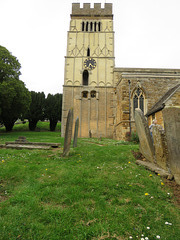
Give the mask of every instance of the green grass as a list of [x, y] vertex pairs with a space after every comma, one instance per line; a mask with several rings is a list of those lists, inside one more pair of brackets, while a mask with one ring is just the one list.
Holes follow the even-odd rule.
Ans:
[[[135, 164], [135, 160], [131, 152], [133, 150], [138, 152], [138, 145], [128, 144], [108, 139], [78, 139], [78, 148], [71, 149], [70, 156], [65, 158], [61, 157], [62, 149], [52, 151], [36, 150], [24, 150], [0, 149], [0, 239], [6, 240], [7, 239], [45, 239], [49, 240], [62, 239], [76, 240], [93, 239], [117, 239], [122, 240], [127, 239], [131, 236], [135, 239], [141, 239], [143, 235], [151, 240], [154, 240], [158, 234], [164, 240], [177, 240], [180, 235], [179, 226], [179, 209], [174, 203], [174, 199], [172, 191], [166, 185], [162, 185], [163, 179], [156, 175]], [[60, 136], [60, 132], [19, 132], [15, 131], [11, 133], [0, 133], [0, 144], [9, 141], [17, 139], [18, 136], [26, 136], [28, 141], [55, 142], [63, 144], [63, 140]], [[164, 224], [165, 222], [173, 223], [171, 225]], [[144, 193], [148, 193], [147, 197]]]
[[[14, 131], [18, 132], [16, 131], [20, 132], [29, 131], [29, 123], [27, 122], [23, 124], [15, 124], [13, 128], [13, 133]], [[38, 121], [36, 128], [36, 131], [48, 131], [50, 130], [49, 123], [49, 122]], [[60, 133], [61, 128], [61, 124], [62, 123], [58, 122], [56, 127], [56, 131], [59, 131]], [[6, 131], [5, 127], [1, 127], [3, 128], [0, 128], [0, 133], [6, 132]]]

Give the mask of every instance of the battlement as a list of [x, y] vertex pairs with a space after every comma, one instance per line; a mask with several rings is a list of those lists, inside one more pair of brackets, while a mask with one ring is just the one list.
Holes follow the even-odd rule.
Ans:
[[112, 17], [112, 3], [105, 3], [105, 7], [103, 8], [101, 8], [101, 3], [94, 3], [94, 8], [92, 8], [90, 7], [90, 3], [85, 3], [83, 4], [83, 8], [80, 8], [80, 3], [72, 3], [72, 15], [70, 16], [105, 16]]

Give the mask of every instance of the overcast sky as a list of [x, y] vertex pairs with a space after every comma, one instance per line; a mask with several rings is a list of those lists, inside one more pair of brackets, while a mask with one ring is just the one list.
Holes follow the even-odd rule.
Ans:
[[85, 3], [113, 3], [114, 24], [115, 38], [115, 63], [116, 67], [154, 68], [180, 68], [180, 0], [122, 0], [96, 1], [48, 0], [0, 0], [0, 44], [8, 49], [13, 55], [17, 57], [22, 66], [21, 71], [21, 79], [25, 82], [26, 86], [30, 91], [43, 92], [46, 94], [62, 93], [62, 88], [64, 80], [64, 57], [66, 53], [67, 37], [67, 32], [69, 29], [70, 15], [73, 2]]

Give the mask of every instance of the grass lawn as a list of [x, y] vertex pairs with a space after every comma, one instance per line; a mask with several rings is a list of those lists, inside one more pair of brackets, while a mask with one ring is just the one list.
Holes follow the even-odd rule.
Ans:
[[[0, 239], [6, 240], [13, 239], [30, 239], [63, 240], [67, 239], [71, 240], [100, 239], [145, 239], [153, 240], [157, 239], [178, 240], [180, 235], [179, 222], [179, 208], [175, 203], [175, 199], [172, 190], [169, 188], [161, 177], [154, 174], [135, 164], [135, 160], [131, 152], [133, 150], [138, 152], [138, 145], [126, 144], [113, 140], [105, 139], [100, 140], [96, 139], [78, 139], [78, 147], [71, 150], [70, 156], [65, 158], [61, 157], [62, 149], [50, 150], [24, 150], [0, 149]], [[63, 140], [60, 136], [60, 132], [22, 132], [14, 131], [11, 133], [0, 132], [0, 144], [17, 139], [20, 136], [26, 136], [28, 141], [52, 142], [63, 143]]]

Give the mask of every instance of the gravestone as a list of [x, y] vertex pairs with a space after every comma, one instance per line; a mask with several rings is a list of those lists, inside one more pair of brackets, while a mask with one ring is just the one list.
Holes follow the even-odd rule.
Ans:
[[154, 142], [155, 152], [156, 164], [157, 162], [158, 166], [162, 168], [167, 171], [169, 170], [168, 152], [167, 146], [167, 142], [164, 130], [161, 128], [163, 127], [157, 124], [154, 127], [153, 125], [152, 133]]
[[136, 130], [139, 137], [140, 145], [140, 150], [142, 154], [146, 159], [147, 160], [151, 162], [155, 162], [154, 155], [155, 157], [155, 152], [152, 140], [149, 129], [148, 124], [142, 111], [141, 110], [136, 108], [135, 111], [135, 118]]
[[169, 159], [170, 167], [171, 171], [174, 176], [175, 180], [179, 185], [180, 183], [180, 107], [165, 107], [162, 112], [163, 112], [163, 116], [165, 132], [166, 133], [167, 143], [169, 155]]
[[25, 138], [27, 137], [22, 136], [18, 136], [20, 137], [16, 140], [14, 141], [17, 143], [28, 143], [27, 139]]
[[73, 118], [73, 109], [70, 109], [68, 113], [66, 125], [65, 135], [64, 142], [63, 157], [66, 156], [68, 156], [69, 155], [71, 142], [72, 134]]
[[75, 124], [74, 136], [73, 145], [74, 148], [77, 147], [78, 131], [79, 125], [79, 118], [77, 117]]

